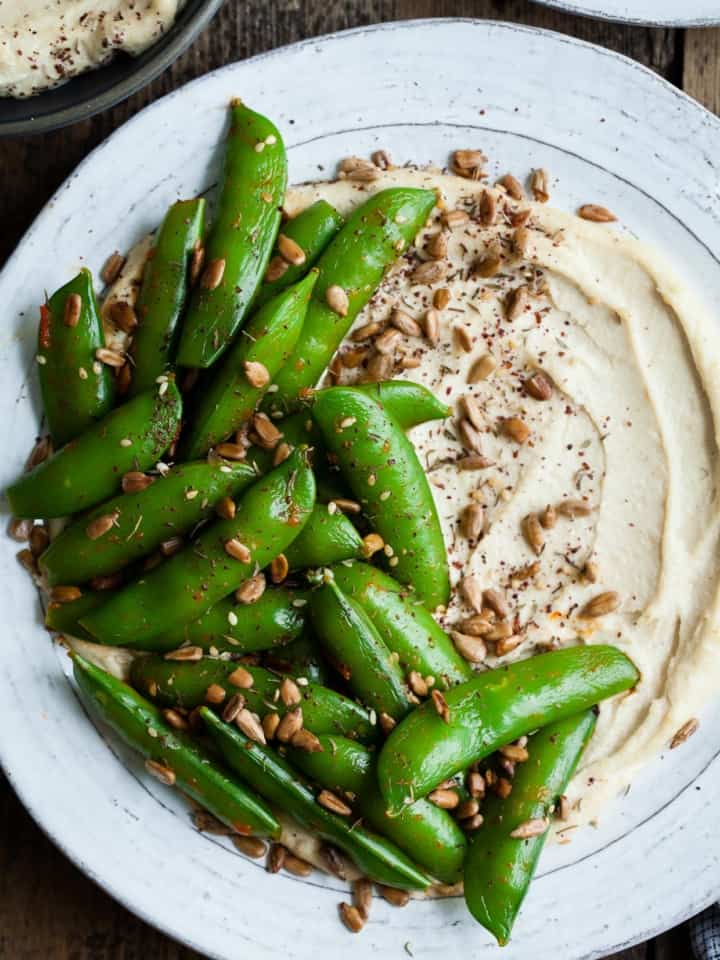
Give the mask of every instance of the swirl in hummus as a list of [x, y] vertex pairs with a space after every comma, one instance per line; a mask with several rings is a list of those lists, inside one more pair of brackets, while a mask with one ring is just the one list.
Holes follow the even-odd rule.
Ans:
[[106, 62], [119, 50], [137, 56], [158, 40], [174, 21], [185, 0], [105, 0], [99, 3], [92, 0], [0, 0], [0, 96], [28, 97]]

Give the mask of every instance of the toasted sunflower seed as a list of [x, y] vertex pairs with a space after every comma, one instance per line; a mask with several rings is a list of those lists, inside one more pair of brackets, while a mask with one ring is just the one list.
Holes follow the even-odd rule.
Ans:
[[523, 822], [510, 832], [511, 838], [523, 839], [527, 839], [543, 835], [547, 830], [549, 826], [549, 822], [548, 818], [535, 818]]
[[417, 284], [431, 285], [442, 280], [446, 277], [448, 270], [446, 262], [439, 260], [431, 260], [420, 263], [413, 270], [410, 279], [412, 283]]
[[154, 478], [140, 471], [131, 471], [123, 475], [121, 485], [124, 493], [137, 493], [147, 488], [154, 482]]
[[67, 585], [54, 586], [50, 591], [50, 601], [57, 603], [68, 603], [78, 599], [82, 596], [82, 591], [77, 586]]
[[585, 501], [581, 500], [573, 500], [571, 499], [562, 501], [555, 506], [557, 514], [569, 517], [573, 519], [577, 517], [586, 516], [590, 515], [593, 511], [593, 507]]
[[212, 683], [208, 687], [205, 693], [205, 702], [209, 704], [218, 705], [224, 702], [226, 698], [226, 692], [223, 687], [216, 683]]
[[670, 744], [670, 749], [675, 749], [683, 743], [699, 729], [699, 721], [695, 718], [691, 718], [682, 725], [676, 732], [672, 738]]
[[537, 371], [524, 381], [523, 387], [530, 396], [539, 401], [547, 401], [552, 398], [553, 390], [552, 381], [543, 371]]
[[527, 424], [521, 419], [517, 417], [511, 417], [501, 421], [500, 428], [503, 434], [517, 444], [524, 444], [530, 436], [531, 431]]
[[200, 283], [203, 288], [211, 291], [219, 287], [222, 282], [226, 266], [226, 262], [224, 258], [215, 258], [207, 263], [203, 272]]
[[145, 759], [145, 767], [146, 771], [158, 780], [165, 785], [172, 786], [176, 783], [176, 777], [174, 771], [164, 764], [150, 759]]
[[578, 216], [583, 219], [594, 222], [614, 222], [618, 218], [609, 210], [602, 206], [594, 204], [584, 204], [578, 208]]
[[132, 334], [138, 326], [138, 319], [134, 307], [128, 302], [124, 300], [117, 300], [112, 303], [109, 309], [110, 320], [114, 325], [127, 334]]
[[539, 521], [544, 530], [552, 529], [556, 525], [557, 519], [557, 513], [554, 506], [548, 504], [543, 511], [539, 515]]
[[300, 728], [292, 737], [290, 741], [293, 747], [312, 753], [319, 752], [323, 752], [323, 748], [317, 736], [305, 728]]
[[352, 808], [332, 792], [326, 789], [322, 789], [318, 794], [316, 798], [317, 802], [326, 809], [340, 816], [350, 816], [352, 813]]
[[399, 907], [403, 907], [407, 905], [410, 899], [410, 895], [408, 891], [388, 886], [381, 884], [377, 884], [378, 891], [385, 901], [394, 906]]
[[523, 188], [519, 180], [510, 173], [506, 174], [498, 180], [498, 184], [504, 188], [509, 196], [516, 200], [520, 200], [524, 199], [524, 193]]
[[618, 593], [614, 591], [606, 591], [597, 595], [585, 604], [580, 615], [585, 618], [597, 618], [611, 613], [617, 610], [620, 605], [620, 598]]
[[487, 353], [477, 359], [471, 367], [467, 377], [467, 382], [472, 385], [488, 378], [495, 370], [497, 366], [497, 362], [491, 354]]
[[245, 376], [249, 384], [256, 389], [260, 389], [266, 386], [270, 381], [270, 375], [264, 364], [258, 361], [243, 361], [243, 367]]
[[482, 535], [484, 527], [484, 510], [481, 504], [473, 503], [465, 507], [462, 512], [460, 525], [463, 536], [472, 541], [476, 540]]
[[244, 666], [238, 666], [227, 678], [227, 682], [237, 688], [244, 689], [248, 689], [252, 688], [254, 680], [252, 674]]
[[428, 256], [434, 260], [443, 260], [447, 255], [447, 239], [443, 232], [439, 232], [430, 237], [426, 244], [425, 249]]
[[547, 172], [541, 168], [533, 170], [530, 181], [530, 185], [533, 196], [536, 202], [546, 203], [550, 198]]
[[445, 287], [435, 290], [433, 297], [433, 306], [438, 310], [444, 310], [449, 305], [451, 297], [449, 289]]
[[450, 711], [444, 696], [439, 690], [433, 689], [431, 693], [431, 699], [437, 713], [443, 720], [446, 724], [450, 722]]
[[82, 299], [80, 295], [76, 293], [70, 293], [67, 297], [64, 304], [63, 317], [63, 321], [66, 326], [73, 328], [77, 326], [79, 322], [82, 310]]
[[242, 604], [249, 605], [258, 601], [265, 591], [266, 586], [266, 582], [264, 574], [260, 573], [244, 581], [244, 582], [235, 592], [235, 597], [238, 602]]
[[449, 810], [455, 809], [459, 804], [459, 797], [457, 791], [450, 789], [438, 788], [428, 794], [427, 798], [429, 801], [442, 809]]
[[302, 266], [306, 261], [306, 256], [305, 252], [299, 244], [291, 238], [280, 232], [277, 239], [277, 247], [280, 254], [287, 262], [295, 266]]
[[166, 652], [163, 659], [170, 661], [199, 661], [204, 655], [202, 647], [197, 646], [185, 646]]
[[269, 283], [273, 283], [282, 277], [289, 268], [289, 264], [282, 256], [273, 256], [268, 265], [265, 275], [265, 281]]
[[522, 524], [523, 533], [526, 541], [536, 555], [541, 554], [545, 544], [544, 536], [541, 524], [537, 514], [531, 513], [524, 517]]
[[251, 740], [262, 745], [266, 745], [266, 740], [263, 728], [259, 720], [256, 715], [246, 708], [242, 708], [235, 718], [235, 725]]
[[342, 901], [339, 905], [339, 911], [342, 922], [351, 932], [358, 933], [363, 929], [365, 923], [365, 919], [357, 907]]
[[419, 324], [406, 312], [397, 308], [393, 310], [391, 317], [391, 322], [394, 327], [403, 334], [410, 337], [418, 337], [422, 336], [422, 330]]
[[125, 263], [125, 257], [118, 252], [120, 251], [114, 251], [107, 259], [102, 267], [100, 275], [103, 282], [107, 285], [112, 284], [119, 274]]
[[347, 293], [341, 286], [334, 284], [327, 288], [325, 299], [328, 306], [333, 312], [342, 317], [346, 317], [349, 309], [349, 299]]
[[478, 663], [483, 662], [487, 655], [487, 649], [484, 642], [481, 638], [467, 635], [458, 631], [451, 631], [451, 637], [458, 652], [464, 659], [471, 663]]
[[267, 740], [271, 740], [275, 737], [280, 721], [280, 716], [277, 712], [273, 711], [266, 714], [262, 719], [262, 726], [264, 734]]
[[269, 873], [277, 873], [282, 869], [287, 853], [287, 849], [280, 844], [275, 843], [271, 845], [266, 868]]
[[288, 712], [282, 717], [277, 729], [276, 734], [277, 739], [283, 742], [290, 742], [291, 738], [303, 727], [303, 715], [301, 707]]
[[235, 847], [241, 852], [254, 859], [260, 859], [266, 854], [267, 846], [262, 840], [256, 837], [247, 837], [239, 835], [233, 835], [232, 840]]

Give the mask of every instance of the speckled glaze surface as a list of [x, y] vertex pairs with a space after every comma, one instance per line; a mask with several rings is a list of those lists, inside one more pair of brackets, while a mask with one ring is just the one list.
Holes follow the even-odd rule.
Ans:
[[[658, 246], [710, 304], [720, 302], [720, 206], [717, 201], [720, 122], [647, 69], [608, 51], [554, 34], [488, 21], [433, 20], [362, 29], [285, 48], [203, 77], [140, 113], [94, 152], [49, 202], [0, 276], [5, 321], [0, 336], [3, 416], [0, 420], [3, 488], [20, 471], [40, 421], [34, 347], [38, 301], [85, 263], [97, 272], [109, 252], [127, 247], [158, 222], [170, 201], [207, 189], [215, 181], [228, 99], [237, 95], [274, 118], [287, 140], [293, 182], [330, 174], [339, 157], [386, 148], [396, 161], [440, 162], [456, 147], [480, 146], [491, 158], [491, 175], [543, 166], [551, 173], [553, 202], [570, 210], [583, 201], [608, 205], [634, 234]], [[487, 934], [470, 920], [461, 899], [412, 903], [402, 911], [377, 900], [362, 936], [350, 936], [336, 919], [337, 903], [346, 896], [342, 882], [315, 874], [307, 881], [267, 873], [221, 839], [195, 833], [182, 800], [146, 776], [138, 759], [89, 722], [67, 676], [67, 660], [43, 631], [36, 591], [15, 560], [16, 545], [3, 536], [0, 540], [0, 602], [5, 612], [0, 759], [14, 787], [38, 823], [84, 871], [140, 916], [213, 958], [297, 958], [442, 957], [500, 955]], [[597, 828], [578, 831], [569, 845], [548, 849], [504, 960], [589, 960], [641, 940], [694, 914], [719, 893], [720, 707], [704, 711], [699, 732], [679, 749], [660, 757], [609, 810]]]
[[534, 0], [536, 2], [568, 12], [598, 19], [606, 19], [631, 24], [657, 26], [688, 27], [707, 26], [720, 23], [720, 8], [715, 0]]

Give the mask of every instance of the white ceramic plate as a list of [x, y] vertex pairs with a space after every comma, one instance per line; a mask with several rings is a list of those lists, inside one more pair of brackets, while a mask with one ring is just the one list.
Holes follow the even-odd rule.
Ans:
[[702, 27], [720, 23], [720, 7], [717, 0], [537, 0], [535, 1], [567, 12], [600, 19], [612, 20], [630, 24], [654, 26], [687, 27]]
[[[435, 20], [362, 29], [292, 46], [209, 74], [144, 110], [95, 151], [49, 202], [0, 276], [0, 295], [5, 321], [0, 337], [2, 487], [19, 473], [39, 422], [34, 349], [38, 301], [86, 262], [97, 272], [108, 252], [126, 247], [159, 221], [170, 201], [201, 191], [214, 181], [228, 100], [235, 94], [275, 118], [287, 140], [293, 181], [329, 174], [340, 156], [387, 148], [396, 161], [442, 161], [456, 147], [479, 146], [492, 158], [493, 173], [545, 167], [553, 174], [553, 202], [571, 209], [589, 200], [611, 207], [635, 234], [658, 244], [713, 305], [720, 302], [720, 212], [716, 163], [720, 153], [720, 123], [653, 73], [615, 54], [562, 36], [500, 23]], [[170, 790], [148, 780], [136, 759], [89, 724], [64, 673], [66, 662], [42, 630], [35, 590], [13, 556], [17, 547], [4, 537], [0, 539], [0, 603], [6, 611], [0, 684], [0, 758], [14, 786], [37, 822], [84, 871], [140, 916], [212, 957], [293, 958], [386, 957], [496, 956], [498, 947], [469, 919], [461, 899], [421, 903], [399, 910], [377, 901], [362, 936], [347, 935], [335, 916], [343, 885], [332, 879], [271, 876], [222, 841], [193, 832], [184, 806]], [[720, 709], [705, 712], [699, 734], [648, 769], [596, 830], [579, 831], [570, 845], [547, 850], [505, 960], [597, 957], [669, 927], [705, 906], [718, 892], [720, 773]]]

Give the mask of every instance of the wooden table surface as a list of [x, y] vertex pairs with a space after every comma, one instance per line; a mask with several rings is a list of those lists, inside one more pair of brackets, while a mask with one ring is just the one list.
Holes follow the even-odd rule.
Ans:
[[[714, 111], [720, 113], [720, 29], [691, 30], [649, 29], [596, 22], [555, 12], [520, 0], [273, 0], [229, 0], [207, 30], [170, 70], [128, 101], [95, 118], [51, 134], [0, 141], [0, 260], [1, 265], [50, 195], [86, 154], [112, 131], [149, 102], [213, 68], [303, 38], [375, 22], [434, 16], [455, 16], [503, 19], [560, 31], [616, 50], [651, 67]], [[0, 776], [0, 958], [8, 960], [199, 960], [199, 954], [181, 947], [136, 919], [89, 881], [56, 850], [29, 818], [6, 783]], [[684, 960], [691, 956], [686, 931], [683, 927], [615, 956], [614, 960]], [[452, 55], [452, 51], [438, 51], [439, 56]]]

